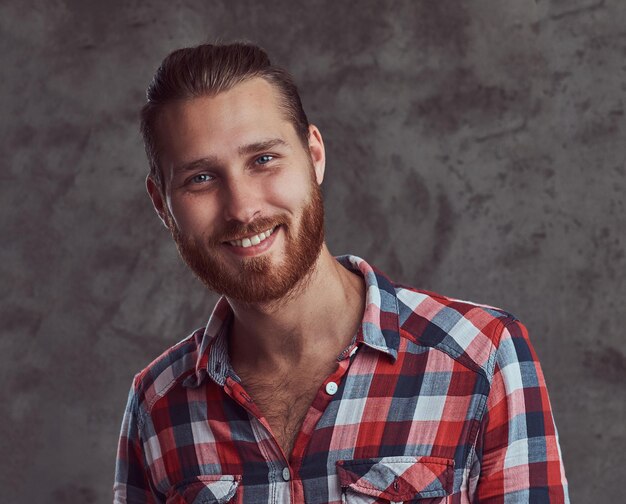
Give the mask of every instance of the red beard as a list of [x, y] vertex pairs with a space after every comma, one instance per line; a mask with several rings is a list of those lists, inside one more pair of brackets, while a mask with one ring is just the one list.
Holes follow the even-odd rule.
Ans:
[[[311, 272], [321, 250], [324, 239], [324, 214], [321, 190], [313, 178], [311, 185], [311, 198], [303, 211], [296, 237], [288, 217], [283, 215], [260, 218], [249, 224], [229, 222], [219, 234], [206, 240], [188, 238], [180, 233], [170, 217], [169, 226], [181, 257], [192, 270], [209, 289], [233, 299], [247, 303], [255, 303], [279, 300], [295, 291], [296, 287], [303, 285]], [[280, 264], [273, 266], [270, 258], [266, 256], [243, 258], [239, 262], [239, 268], [236, 272], [216, 251], [223, 243], [245, 235], [249, 236], [274, 227], [279, 224], [285, 235], [285, 260]]]

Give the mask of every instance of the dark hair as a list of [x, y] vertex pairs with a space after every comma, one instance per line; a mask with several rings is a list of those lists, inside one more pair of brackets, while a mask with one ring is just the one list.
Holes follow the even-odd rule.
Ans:
[[213, 96], [251, 78], [260, 77], [276, 87], [281, 97], [281, 108], [293, 125], [297, 134], [304, 146], [308, 145], [309, 124], [301, 103], [297, 88], [291, 76], [286, 70], [272, 65], [266, 52], [258, 46], [247, 43], [235, 43], [224, 45], [203, 44], [196, 47], [179, 49], [171, 53], [163, 60], [147, 90], [147, 102], [141, 110], [141, 131], [150, 167], [150, 175], [164, 191], [164, 185], [158, 162], [159, 153], [155, 131], [155, 123], [161, 109], [167, 104], [177, 100], [194, 98], [204, 96]]

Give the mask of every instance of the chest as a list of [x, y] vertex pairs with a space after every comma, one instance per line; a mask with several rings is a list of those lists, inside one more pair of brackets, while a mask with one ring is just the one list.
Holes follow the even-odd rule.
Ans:
[[[464, 447], [475, 445], [477, 408], [482, 403], [477, 396], [486, 392], [469, 370], [455, 368], [453, 362], [446, 369], [440, 353], [410, 354], [411, 361], [398, 363], [406, 373], [399, 373], [389, 360], [374, 359], [375, 354], [362, 352], [337, 382], [340, 390], [327, 398], [324, 383], [333, 371], [275, 376], [275, 380], [259, 380], [257, 375], [247, 376], [240, 373], [242, 390], [233, 387], [229, 398], [221, 387], [211, 384], [207, 388], [187, 389], [185, 398], [169, 398], [170, 409], [180, 404], [183, 411], [179, 414], [163, 408], [154, 410], [168, 415], [157, 422], [162, 454], [171, 438], [173, 418], [207, 419], [195, 422], [185, 431], [185, 425], [177, 426], [175, 433], [187, 432], [202, 449], [189, 450], [181, 449], [179, 457], [168, 455], [161, 481], [181, 481], [181, 468], [185, 468], [185, 474], [205, 474], [218, 466], [223, 477], [240, 478], [237, 502], [280, 502], [341, 503], [344, 496], [354, 498], [363, 474], [371, 474], [381, 492], [389, 492], [395, 482], [386, 478], [406, 473], [406, 482], [398, 485], [400, 492], [412, 485], [416, 490], [427, 489], [431, 492], [435, 484], [441, 496], [431, 502], [446, 502], [456, 476], [453, 467], [463, 468], [470, 453]], [[268, 445], [269, 434], [257, 421], [261, 415], [268, 422], [273, 440], [281, 447], [289, 462]], [[251, 397], [259, 411], [251, 419], [241, 392]], [[304, 440], [302, 452], [292, 450], [298, 434], [306, 435], [310, 426], [310, 438]], [[329, 401], [325, 408], [311, 410], [310, 405], [319, 394]], [[285, 477], [286, 467], [294, 472]], [[469, 474], [458, 470], [458, 476]], [[393, 501], [407, 500], [393, 497]]]
[[243, 379], [243, 385], [246, 391], [252, 398], [269, 424], [278, 443], [287, 457], [291, 453], [294, 443], [309, 409], [323, 383], [336, 366], [336, 364], [312, 370], [307, 373], [301, 371], [288, 373], [280, 375], [276, 378], [262, 380], [249, 377]]

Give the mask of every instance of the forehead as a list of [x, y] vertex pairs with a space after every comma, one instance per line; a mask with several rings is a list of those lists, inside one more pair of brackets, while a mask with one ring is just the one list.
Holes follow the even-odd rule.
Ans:
[[205, 96], [172, 102], [164, 106], [155, 122], [160, 164], [164, 172], [174, 166], [208, 156], [226, 158], [232, 155], [242, 146], [272, 138], [281, 138], [287, 145], [298, 142], [294, 127], [281, 107], [280, 95], [276, 88], [265, 80], [257, 77], [238, 84], [228, 90], [213, 96]]

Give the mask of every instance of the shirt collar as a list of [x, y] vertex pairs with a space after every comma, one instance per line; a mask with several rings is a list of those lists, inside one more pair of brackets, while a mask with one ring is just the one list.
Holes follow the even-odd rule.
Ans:
[[[361, 343], [388, 355], [395, 361], [397, 357], [400, 338], [399, 329], [399, 308], [394, 286], [390, 280], [381, 272], [361, 258], [353, 255], [336, 256], [337, 261], [348, 269], [361, 274], [365, 280], [366, 294], [365, 309], [361, 325], [355, 339], [357, 344]], [[227, 338], [228, 330], [233, 314], [232, 310], [226, 298], [220, 297], [209, 319], [202, 338], [196, 363], [195, 372], [185, 380], [185, 385], [190, 387], [199, 386], [208, 374], [217, 384], [223, 386], [229, 376], [238, 380], [229, 360]]]
[[362, 342], [366, 345], [389, 355], [394, 361], [397, 357], [400, 337], [399, 330], [399, 308], [394, 286], [387, 276], [361, 258], [353, 255], [344, 255], [336, 258], [338, 262], [348, 269], [361, 274], [365, 280], [366, 294], [365, 308], [360, 330], [356, 339], [357, 343]]

